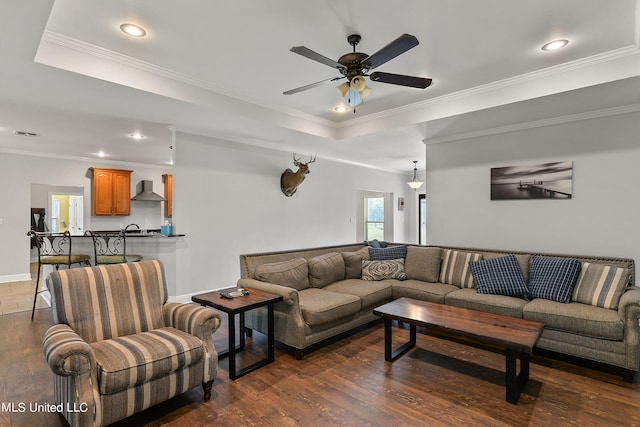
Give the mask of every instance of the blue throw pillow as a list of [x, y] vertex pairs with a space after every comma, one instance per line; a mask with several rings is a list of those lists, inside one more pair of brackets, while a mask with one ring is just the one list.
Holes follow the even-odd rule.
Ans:
[[581, 269], [582, 263], [576, 259], [558, 258], [551, 258], [534, 256], [530, 272], [529, 280], [530, 298], [540, 298], [563, 303], [569, 302], [572, 293]]
[[401, 259], [405, 259], [407, 252], [407, 246], [392, 246], [385, 248], [378, 248], [370, 247], [369, 252], [370, 260], [375, 261], [379, 261]]
[[511, 296], [527, 296], [529, 291], [516, 257], [513, 254], [501, 257], [477, 261], [471, 261], [468, 263], [471, 271], [477, 292], [483, 294], [491, 294]]

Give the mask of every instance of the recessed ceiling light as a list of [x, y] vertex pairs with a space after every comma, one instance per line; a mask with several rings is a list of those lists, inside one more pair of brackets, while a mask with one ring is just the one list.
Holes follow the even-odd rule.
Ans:
[[349, 107], [342, 105], [335, 107], [334, 110], [335, 111], [339, 113], [343, 113], [348, 111], [349, 109]]
[[569, 43], [569, 41], [565, 39], [557, 39], [559, 40], [554, 40], [545, 44], [541, 47], [542, 50], [547, 51], [551, 51], [559, 49], [565, 46]]
[[102, 158], [107, 156], [107, 154], [103, 151], [98, 151], [100, 152], [96, 153], [97, 156]]
[[144, 138], [145, 138], [145, 136], [141, 134], [136, 132], [129, 135], [132, 139], [140, 140]]
[[146, 35], [146, 31], [141, 27], [137, 25], [129, 23], [125, 23], [120, 25], [120, 29], [125, 33], [131, 36], [138, 37], [143, 37]]

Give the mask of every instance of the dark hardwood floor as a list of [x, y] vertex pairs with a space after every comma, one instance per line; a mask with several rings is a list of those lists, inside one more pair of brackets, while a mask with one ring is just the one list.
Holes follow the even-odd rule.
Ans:
[[[575, 359], [563, 360], [557, 355], [533, 354], [530, 379], [517, 405], [505, 402], [504, 373], [504, 354], [497, 349], [440, 335], [427, 335], [424, 330], [418, 330], [417, 347], [392, 363], [384, 362], [383, 325], [377, 323], [353, 332], [315, 349], [297, 361], [289, 349], [277, 346], [275, 362], [234, 381], [228, 379], [226, 358], [221, 359], [210, 402], [202, 402], [202, 388], [195, 389], [119, 423], [119, 426], [378, 426], [447, 426], [451, 425], [508, 426], [640, 426], [640, 391], [637, 383], [625, 383], [617, 370], [589, 364]], [[41, 350], [42, 333], [51, 325], [49, 309], [37, 310], [34, 322], [29, 321], [30, 311], [0, 316], [0, 400], [4, 406], [0, 416], [0, 425], [25, 426], [59, 426], [67, 424], [57, 413], [32, 413], [27, 409], [30, 403], [53, 403], [52, 379]], [[239, 360], [240, 365], [262, 357], [266, 339], [256, 332], [247, 342], [247, 349]], [[217, 349], [226, 348], [226, 322], [215, 334]], [[7, 411], [9, 404], [28, 406], [24, 413]], [[403, 338], [403, 333], [397, 333], [398, 340]]]

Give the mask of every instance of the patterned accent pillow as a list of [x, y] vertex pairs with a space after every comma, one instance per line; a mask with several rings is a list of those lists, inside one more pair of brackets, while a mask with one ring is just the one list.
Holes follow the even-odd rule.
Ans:
[[391, 260], [402, 259], [406, 258], [407, 250], [407, 246], [391, 246], [393, 247], [381, 248], [376, 248], [370, 247], [369, 250], [370, 260], [374, 260], [378, 261], [385, 260]]
[[469, 262], [469, 268], [471, 270], [477, 292], [483, 294], [490, 294], [512, 296], [527, 296], [529, 291], [517, 259], [514, 255], [508, 255], [490, 259]]
[[581, 270], [582, 263], [578, 260], [574, 259], [560, 258], [551, 258], [535, 256], [534, 255], [529, 278], [530, 298], [540, 298], [563, 303], [569, 302], [571, 295]]
[[578, 302], [608, 309], [617, 309], [619, 301], [627, 286], [629, 281], [631, 272], [629, 269], [603, 264], [595, 264], [583, 262], [579, 278], [573, 292], [572, 300]]
[[397, 259], [393, 260], [373, 261], [362, 260], [362, 279], [368, 281], [378, 281], [386, 279], [390, 279], [405, 280], [404, 259]]
[[478, 253], [461, 252], [456, 250], [446, 249], [443, 253], [443, 262], [441, 267], [439, 280], [441, 283], [450, 284], [463, 288], [473, 288], [474, 284], [473, 277], [469, 269], [469, 261], [478, 261], [482, 259], [482, 254]]

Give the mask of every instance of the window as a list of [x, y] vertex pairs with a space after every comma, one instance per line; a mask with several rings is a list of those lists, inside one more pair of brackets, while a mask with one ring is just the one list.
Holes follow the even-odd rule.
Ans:
[[366, 233], [366, 240], [371, 240], [375, 239], [380, 241], [384, 240], [384, 197], [365, 197]]

